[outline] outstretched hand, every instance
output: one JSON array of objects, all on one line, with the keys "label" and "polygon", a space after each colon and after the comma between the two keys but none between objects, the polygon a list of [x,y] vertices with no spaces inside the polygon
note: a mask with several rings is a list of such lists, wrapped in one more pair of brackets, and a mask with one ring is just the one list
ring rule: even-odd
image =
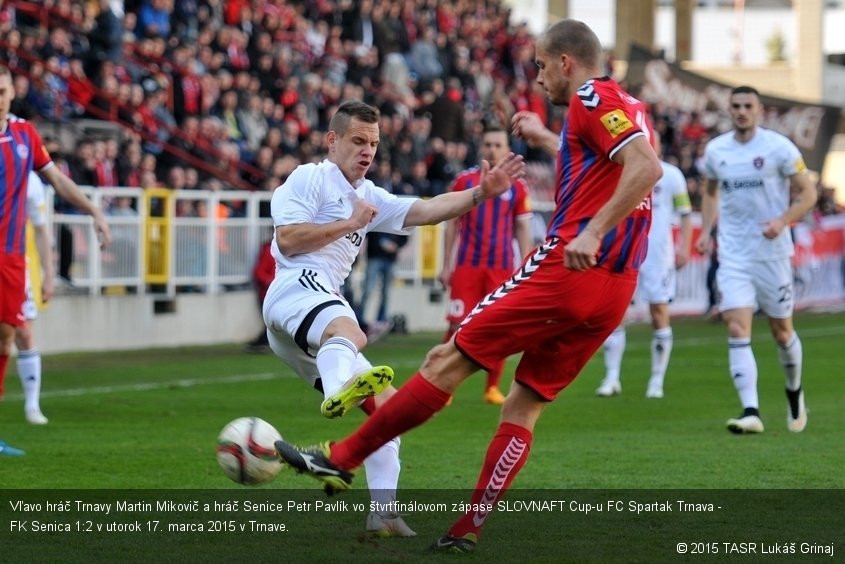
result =
[{"label": "outstretched hand", "polygon": [[487,160],[482,160],[481,165],[481,175],[480,188],[482,199],[487,199],[495,197],[503,193],[512,185],[515,180],[523,177],[525,172],[525,166],[523,157],[510,152],[505,158],[494,167],[491,168],[490,164]]}]

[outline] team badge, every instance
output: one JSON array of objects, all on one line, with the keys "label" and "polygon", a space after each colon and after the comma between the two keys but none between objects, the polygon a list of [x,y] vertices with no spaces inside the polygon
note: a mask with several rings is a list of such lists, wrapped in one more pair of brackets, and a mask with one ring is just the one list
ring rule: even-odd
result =
[{"label": "team badge", "polygon": [[752,162],[754,167],[759,170],[760,169],[764,166],[765,162],[764,158],[761,156],[759,156],[754,158]]},{"label": "team badge", "polygon": [[29,148],[25,145],[19,144],[16,146],[16,150],[18,157],[25,160],[29,157]]},{"label": "team badge", "polygon": [[601,122],[613,138],[615,138],[622,133],[635,126],[634,125],[621,109],[616,109],[601,116]]}]

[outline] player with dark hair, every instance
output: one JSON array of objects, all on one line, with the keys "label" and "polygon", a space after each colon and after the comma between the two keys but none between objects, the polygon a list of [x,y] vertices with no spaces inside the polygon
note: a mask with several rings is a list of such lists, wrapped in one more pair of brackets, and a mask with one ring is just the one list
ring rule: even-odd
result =
[{"label": "player with dark hair", "polygon": [[[326,139],[329,157],[319,164],[305,164],[296,168],[281,187],[275,189],[270,206],[276,232],[271,250],[277,266],[275,277],[268,290],[262,309],[271,349],[311,386],[324,394],[321,413],[328,418],[339,417],[358,405],[371,417],[396,390],[390,384],[394,373],[388,366],[373,367],[361,352],[368,342],[351,306],[339,290],[349,273],[369,231],[405,235],[414,226],[434,224],[466,213],[476,205],[505,191],[525,170],[521,157],[510,154],[493,167],[484,162],[478,185],[469,190],[441,195],[431,199],[401,198],[365,179],[379,144],[378,109],[359,101],[342,102],[331,120]],[[364,463],[371,496],[385,507],[395,499],[400,469],[398,435],[392,435],[358,461]],[[415,535],[396,511],[371,511],[367,521],[367,530],[377,535],[406,537]]]},{"label": "player with dark hair", "polygon": [[341,441],[302,448],[282,440],[275,444],[282,458],[294,468],[317,478],[330,490],[349,489],[355,469],[365,457],[386,442],[425,422],[446,405],[452,393],[470,375],[516,353],[523,352],[512,386],[502,408],[501,421],[489,447],[467,511],[431,548],[438,551],[468,552],[474,549],[489,512],[483,509],[489,504],[494,507],[526,462],[531,447],[534,426],[547,404],[572,382],[605,339],[621,321],[635,289],[638,269],[644,259],[650,218],[650,192],[663,172],[649,140],[650,131],[644,104],[624,92],[614,81],[602,74],[602,47],[594,32],[580,21],[564,20],[553,25],[536,41],[537,80],[553,103],[570,107],[560,136],[548,130],[535,113],[519,112],[513,118],[513,132],[558,158],[556,207],[550,221],[547,239],[506,282],[482,300],[464,322],[450,342],[432,348],[418,373],[352,434]]},{"label": "player with dark hair", "polygon": [[[523,179],[515,181],[508,190],[496,198],[485,201],[465,215],[448,221],[445,228],[443,266],[439,279],[444,288],[449,288],[450,292],[447,319],[450,325],[444,339],[447,343],[474,306],[509,277],[518,263],[514,255],[514,240],[518,245],[521,259],[527,256],[532,247],[531,226],[532,215],[528,198],[528,188]],[[491,125],[484,129],[481,142],[481,157],[494,165],[510,151],[508,132],[500,126]],[[499,385],[505,362],[503,358],[488,369],[483,398],[488,404],[501,405],[504,401]],[[475,167],[459,174],[447,191],[458,191],[468,189],[478,184],[480,169]]]},{"label": "player with dark hair", "polygon": [[758,92],[750,86],[739,86],[732,90],[728,107],[734,129],[711,140],[705,148],[704,167],[708,181],[703,195],[701,234],[696,244],[697,251],[707,252],[714,223],[718,217],[719,267],[716,274],[720,296],[719,311],[728,331],[729,369],[743,408],[742,415],[727,421],[727,429],[738,434],[763,432],[764,426],[760,418],[757,385],[757,365],[751,346],[752,318],[757,304],[768,317],[771,332],[779,348],[778,356],[785,373],[787,403],[787,428],[794,433],[803,431],[808,420],[802,387],[802,344],[793,326],[794,292],[791,257],[795,253],[789,225],[800,219],[815,206],[817,191],[798,149],[787,137],[758,125],[763,109]]}]

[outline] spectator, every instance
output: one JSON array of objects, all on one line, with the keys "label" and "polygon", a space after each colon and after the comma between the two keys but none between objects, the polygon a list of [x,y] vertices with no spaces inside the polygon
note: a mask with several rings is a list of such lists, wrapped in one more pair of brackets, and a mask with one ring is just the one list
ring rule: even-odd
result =
[{"label": "spectator", "polygon": [[[367,236],[367,255],[366,269],[363,289],[359,305],[359,310],[367,329],[367,340],[371,343],[378,339],[391,327],[388,320],[389,300],[394,278],[394,269],[399,251],[408,241],[408,236],[374,232]],[[378,283],[380,287],[380,294],[376,310],[375,323],[367,322],[367,307]]]}]

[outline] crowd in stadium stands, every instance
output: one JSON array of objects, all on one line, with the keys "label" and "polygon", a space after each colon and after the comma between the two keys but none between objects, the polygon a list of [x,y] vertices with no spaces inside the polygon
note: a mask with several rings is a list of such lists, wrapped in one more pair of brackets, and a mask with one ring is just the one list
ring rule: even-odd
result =
[{"label": "crowd in stadium stands", "polygon": [[[18,97],[11,112],[26,118],[62,121],[82,117],[109,119],[125,126],[120,139],[92,139],[77,143],[73,153],[57,159],[79,184],[182,188],[274,190],[298,164],[324,159],[322,136],[336,105],[344,99],[361,99],[381,109],[381,143],[371,174],[378,183],[396,193],[433,196],[444,191],[457,172],[477,163],[479,137],[485,120],[508,124],[515,111],[531,109],[554,128],[563,120],[536,83],[533,37],[524,23],[509,22],[509,10],[497,0],[45,0],[38,3],[12,0],[0,7],[0,57],[13,67]],[[662,134],[665,157],[684,171],[694,208],[700,203],[701,178],[697,162],[712,133],[695,114],[675,113],[654,106],[655,127]],[[535,200],[553,199],[553,162],[516,139],[512,147],[529,160],[528,178]],[[194,215],[198,210],[184,209],[180,213]]]}]

